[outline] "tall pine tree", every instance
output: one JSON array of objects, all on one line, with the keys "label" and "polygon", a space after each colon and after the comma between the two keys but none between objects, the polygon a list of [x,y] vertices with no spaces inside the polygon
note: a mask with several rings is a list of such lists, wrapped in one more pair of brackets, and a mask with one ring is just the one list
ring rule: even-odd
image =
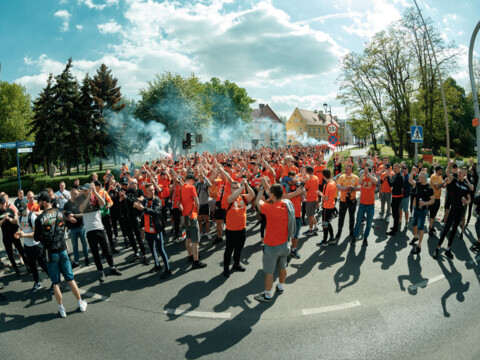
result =
[{"label": "tall pine tree", "polygon": [[102,64],[93,78],[91,84],[91,94],[94,102],[93,123],[93,142],[95,146],[93,154],[99,157],[100,163],[100,171],[103,167],[103,158],[114,155],[118,149],[115,142],[110,134],[111,124],[109,117],[109,112],[118,113],[126,106],[122,102],[121,87],[117,85],[117,79],[112,76],[111,72],[104,63]]}]

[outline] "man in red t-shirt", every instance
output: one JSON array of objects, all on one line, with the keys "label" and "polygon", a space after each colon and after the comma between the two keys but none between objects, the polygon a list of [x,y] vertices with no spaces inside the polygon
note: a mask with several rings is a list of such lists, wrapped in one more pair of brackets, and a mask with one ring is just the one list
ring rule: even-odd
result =
[{"label": "man in red t-shirt", "polygon": [[351,239],[351,244],[354,245],[359,234],[361,225],[365,215],[367,216],[367,220],[363,236],[363,244],[368,247],[368,243],[367,239],[370,232],[371,227],[374,215],[375,191],[376,186],[378,181],[376,177],[371,173],[371,169],[365,166],[365,169],[360,176],[359,181],[359,185],[361,186],[360,193],[360,203],[359,208],[357,214],[356,223],[352,240]]},{"label": "man in red t-shirt", "polygon": [[180,193],[180,209],[184,218],[186,234],[185,244],[188,254],[188,261],[193,262],[192,269],[198,269],[206,267],[207,264],[200,262],[198,254],[199,250],[199,240],[200,242],[198,219],[197,220],[199,205],[198,196],[194,185],[197,180],[193,174],[188,174],[185,178],[185,183],[182,187]]},{"label": "man in red t-shirt", "polygon": [[[273,273],[278,265],[279,273],[279,283],[275,289],[279,294],[283,293],[287,272],[286,270],[287,258],[290,252],[290,248],[288,242],[288,212],[287,205],[282,201],[283,191],[281,185],[275,184],[269,187],[266,178],[262,178],[261,185],[256,204],[261,213],[265,215],[267,220],[266,231],[264,240],[263,263],[263,269],[265,273],[265,292],[255,296],[256,300],[262,302],[270,302],[272,299]],[[268,204],[262,200],[264,189],[267,189],[272,202]]]},{"label": "man in red t-shirt", "polygon": [[[248,203],[256,196],[253,189],[249,186],[246,177],[239,183],[234,180],[231,184],[231,194],[227,194],[226,201],[226,228],[225,232],[226,236],[226,246],[224,254],[224,276],[228,278],[230,275],[230,265],[232,252],[234,256],[234,263],[232,269],[236,271],[244,272],[245,268],[240,265],[240,260],[241,252],[244,246],[246,238],[246,211]],[[247,189],[248,194],[243,194],[244,189]]]}]

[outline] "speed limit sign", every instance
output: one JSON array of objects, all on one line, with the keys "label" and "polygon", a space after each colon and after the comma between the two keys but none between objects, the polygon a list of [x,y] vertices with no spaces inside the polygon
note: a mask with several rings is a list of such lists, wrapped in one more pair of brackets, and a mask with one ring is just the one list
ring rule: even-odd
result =
[{"label": "speed limit sign", "polygon": [[327,131],[328,133],[333,135],[334,134],[337,132],[338,128],[334,123],[330,123],[327,127]]}]

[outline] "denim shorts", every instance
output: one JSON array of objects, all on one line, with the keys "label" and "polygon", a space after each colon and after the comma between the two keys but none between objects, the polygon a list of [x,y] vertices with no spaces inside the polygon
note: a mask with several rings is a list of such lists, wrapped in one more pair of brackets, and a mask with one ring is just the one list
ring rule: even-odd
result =
[{"label": "denim shorts", "polygon": [[73,272],[70,260],[68,256],[67,249],[58,253],[52,253],[51,256],[52,262],[47,261],[46,263],[49,274],[52,284],[60,284],[60,273],[62,274],[66,281],[72,281],[74,278]]},{"label": "denim shorts", "polygon": [[300,217],[296,217],[295,220],[296,228],[295,233],[293,237],[294,239],[298,239],[299,237],[300,232],[302,224],[302,218]]},{"label": "denim shorts", "polygon": [[412,227],[413,226],[418,226],[418,231],[423,231],[427,213],[427,209],[420,210],[419,208],[415,207],[413,213]]},{"label": "denim shorts", "polygon": [[403,197],[402,200],[400,208],[400,210],[404,212],[408,212],[409,210],[409,206],[410,196],[406,196],[408,197]]}]

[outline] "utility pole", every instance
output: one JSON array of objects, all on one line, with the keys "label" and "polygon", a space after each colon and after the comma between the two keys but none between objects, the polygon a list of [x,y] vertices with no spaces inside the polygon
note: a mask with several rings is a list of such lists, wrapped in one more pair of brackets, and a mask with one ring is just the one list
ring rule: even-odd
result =
[{"label": "utility pole", "polygon": [[[480,118],[479,103],[473,71],[473,51],[475,40],[477,34],[480,29],[480,22],[478,22],[476,26],[472,35],[469,50],[469,71],[470,79],[472,90],[474,105],[475,117]],[[480,126],[477,125],[476,128],[477,165],[477,173],[480,174],[480,166],[479,168],[480,160]]]}]

